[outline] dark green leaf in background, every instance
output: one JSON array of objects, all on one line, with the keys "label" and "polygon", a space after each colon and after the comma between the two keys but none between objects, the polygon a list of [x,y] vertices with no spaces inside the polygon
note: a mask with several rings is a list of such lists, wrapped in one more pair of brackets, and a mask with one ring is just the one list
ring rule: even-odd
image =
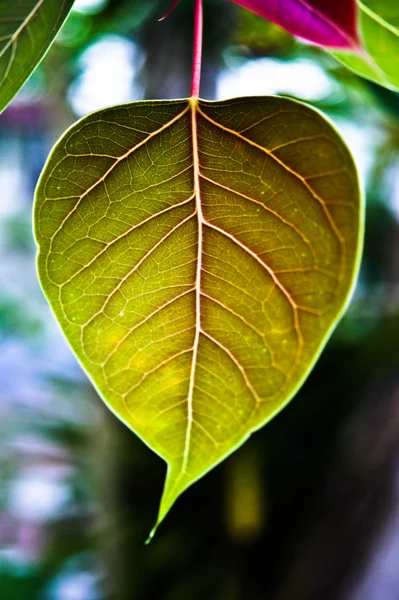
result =
[{"label": "dark green leaf in background", "polygon": [[50,156],[38,185],[35,208],[35,233],[39,248],[38,267],[42,287],[74,352],[111,410],[168,463],[168,474],[159,516],[160,522],[179,495],[282,409],[303,383],[347,303],[357,273],[362,236],[363,218],[356,171],[350,154],[338,134],[318,112],[289,99],[260,97],[216,102],[189,100],[139,102],[98,111],[79,121],[61,139]]},{"label": "dark green leaf in background", "polygon": [[74,0],[0,0],[0,112],[6,107],[32,73],[48,49],[68,14]]}]

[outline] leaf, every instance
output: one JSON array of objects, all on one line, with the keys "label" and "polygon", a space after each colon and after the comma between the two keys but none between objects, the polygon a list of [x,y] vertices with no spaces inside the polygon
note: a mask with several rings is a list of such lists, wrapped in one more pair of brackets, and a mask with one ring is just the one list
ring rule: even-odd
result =
[{"label": "leaf", "polygon": [[353,53],[334,52],[333,55],[343,64],[358,74],[393,90],[399,90],[399,2],[390,0],[358,0],[360,36],[365,53],[363,57]]},{"label": "leaf", "polygon": [[298,36],[325,47],[338,48],[358,48],[358,40],[356,18],[356,0],[231,0],[234,2],[254,12],[280,26],[294,35]]},{"label": "leaf", "polygon": [[48,49],[68,14],[74,0],[0,0],[0,112],[5,108],[30,76]]},{"label": "leaf", "polygon": [[74,352],[111,410],[169,464],[159,515],[160,523],[179,494],[233,451],[288,403],[308,374],[347,303],[358,267],[363,218],[355,166],[341,138],[318,112],[290,99],[259,97],[216,102],[189,100],[138,102],[98,111],[77,122],[55,146],[38,184],[35,205],[35,234],[39,249],[38,266],[41,285]]}]

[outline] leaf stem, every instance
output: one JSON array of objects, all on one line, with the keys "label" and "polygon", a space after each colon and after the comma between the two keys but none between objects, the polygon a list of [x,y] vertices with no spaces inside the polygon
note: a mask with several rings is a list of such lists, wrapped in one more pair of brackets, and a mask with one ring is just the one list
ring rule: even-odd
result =
[{"label": "leaf stem", "polygon": [[192,71],[191,88],[190,97],[199,97],[201,72],[202,54],[203,23],[203,13],[202,0],[194,0],[195,4],[194,11],[194,29],[193,52]]}]

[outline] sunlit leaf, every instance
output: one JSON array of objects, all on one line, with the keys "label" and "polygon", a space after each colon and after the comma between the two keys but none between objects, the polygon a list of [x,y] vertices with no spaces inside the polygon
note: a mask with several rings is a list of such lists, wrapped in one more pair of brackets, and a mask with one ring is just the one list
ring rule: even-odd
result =
[{"label": "sunlit leaf", "polygon": [[355,48],[358,44],[358,40],[356,20],[356,0],[231,0],[236,3],[279,25],[294,35],[298,36],[326,47],[339,48]]},{"label": "sunlit leaf", "polygon": [[259,97],[212,103],[194,99],[135,103],[95,112],[74,125],[55,146],[38,185],[35,208],[35,232],[39,248],[38,267],[42,287],[73,350],[108,406],[168,463],[168,474],[159,516],[161,521],[179,494],[239,446],[254,431],[278,413],[301,386],[346,305],[356,274],[362,235],[362,213],[355,167],[346,147],[331,125],[317,112],[290,99]]},{"label": "sunlit leaf", "polygon": [[334,52],[333,55],[346,66],[362,76],[394,90],[399,88],[399,2],[395,0],[358,0],[360,34],[365,53],[363,57],[353,53]]},{"label": "sunlit leaf", "polygon": [[0,0],[0,112],[6,107],[32,73],[48,49],[64,21],[72,5],[74,0]]}]

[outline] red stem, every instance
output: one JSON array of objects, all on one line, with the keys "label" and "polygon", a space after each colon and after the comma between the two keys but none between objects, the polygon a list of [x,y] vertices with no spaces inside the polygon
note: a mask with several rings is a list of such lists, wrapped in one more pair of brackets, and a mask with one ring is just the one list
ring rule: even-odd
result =
[{"label": "red stem", "polygon": [[180,1],[181,0],[173,0],[172,4],[171,5],[163,17],[159,19],[159,21],[163,21],[164,20],[172,13],[174,9]]},{"label": "red stem", "polygon": [[198,97],[200,88],[201,67],[202,57],[202,48],[203,26],[203,15],[202,0],[194,0],[195,4],[194,15],[194,31],[193,52],[192,71],[191,88],[190,97]]}]

